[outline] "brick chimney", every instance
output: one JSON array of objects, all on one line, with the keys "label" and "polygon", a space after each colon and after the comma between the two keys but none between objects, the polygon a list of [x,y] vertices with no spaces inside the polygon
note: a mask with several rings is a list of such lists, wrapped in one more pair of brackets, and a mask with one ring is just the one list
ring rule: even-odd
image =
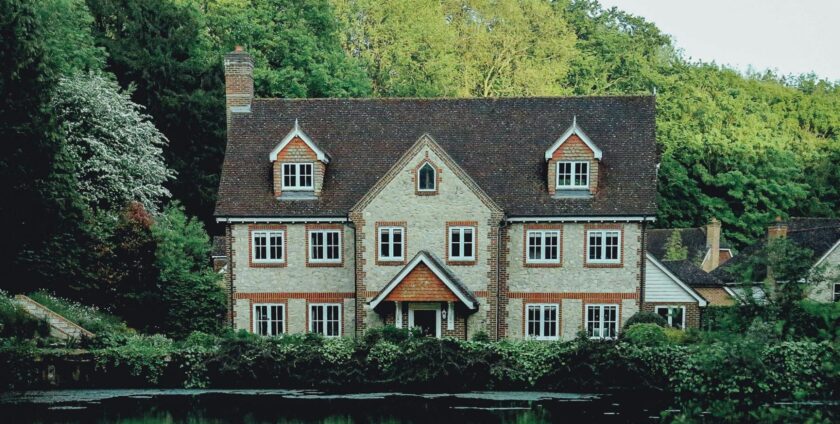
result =
[{"label": "brick chimney", "polygon": [[226,99],[226,110],[227,124],[230,125],[231,111],[246,112],[250,111],[251,102],[254,96],[253,73],[253,58],[240,46],[236,46],[234,51],[226,54],[224,58],[225,85]]},{"label": "brick chimney", "polygon": [[703,263],[703,268],[707,273],[717,268],[720,264],[720,250],[721,228],[721,222],[715,218],[712,218],[706,226],[706,246],[710,253],[709,261]]},{"label": "brick chimney", "polygon": [[767,239],[770,240],[780,238],[786,238],[788,230],[788,226],[786,222],[782,221],[781,217],[776,216],[775,223],[768,227],[767,235]]}]

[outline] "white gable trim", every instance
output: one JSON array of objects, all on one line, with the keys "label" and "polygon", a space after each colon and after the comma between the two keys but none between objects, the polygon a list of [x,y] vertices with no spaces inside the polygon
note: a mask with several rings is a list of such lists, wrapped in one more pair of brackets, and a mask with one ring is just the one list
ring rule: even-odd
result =
[{"label": "white gable trim", "polygon": [[473,310],[476,309],[475,303],[467,298],[455,284],[439,269],[435,263],[428,258],[425,253],[421,252],[408,264],[402,270],[370,303],[370,307],[374,308],[380,304],[405,278],[421,261],[431,269],[436,276],[469,308]]},{"label": "white gable trim", "polygon": [[693,289],[683,282],[652,255],[650,253],[646,253],[646,258],[670,278],[678,285],[687,293],[695,299],[697,300],[700,307],[704,307],[707,306],[707,301],[703,297],[696,293]]},{"label": "white gable trim", "polygon": [[574,116],[572,124],[545,153],[545,160],[548,161],[552,158],[554,153],[567,139],[573,135],[577,135],[593,152],[595,159],[601,160],[603,154],[601,150],[585,133],[576,123],[576,116]]},{"label": "white gable trim", "polygon": [[315,153],[318,160],[326,164],[329,164],[329,158],[327,154],[317,146],[307,134],[299,127],[298,121],[296,118],[294,127],[269,154],[269,159],[272,163],[276,160],[277,156],[288,144],[292,140],[296,137],[301,138],[308,147]]},{"label": "white gable trim", "polygon": [[567,217],[557,216],[555,217],[549,216],[515,217],[508,217],[505,221],[512,223],[528,223],[551,222],[653,222],[657,219],[652,216],[603,216],[599,217],[593,216],[583,216]]},{"label": "white gable trim", "polygon": [[838,240],[820,259],[816,262],[813,268],[815,268],[819,266],[836,250],[840,247],[840,240]]}]

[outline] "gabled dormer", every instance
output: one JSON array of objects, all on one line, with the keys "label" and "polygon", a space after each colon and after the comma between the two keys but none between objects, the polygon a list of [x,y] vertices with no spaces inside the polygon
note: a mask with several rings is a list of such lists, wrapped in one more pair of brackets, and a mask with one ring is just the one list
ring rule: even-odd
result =
[{"label": "gabled dormer", "polygon": [[547,183],[548,191],[554,197],[588,197],[594,195],[597,191],[598,185],[599,167],[603,154],[601,150],[586,134],[577,123],[575,116],[572,125],[565,131],[545,153],[545,159],[548,163]]},{"label": "gabled dormer", "polygon": [[272,163],[273,184],[275,198],[288,200],[303,199],[312,199],[320,196],[322,188],[327,165],[330,161],[330,156],[323,150],[301,129],[296,118],[293,128],[276,146],[269,154],[269,159]]}]

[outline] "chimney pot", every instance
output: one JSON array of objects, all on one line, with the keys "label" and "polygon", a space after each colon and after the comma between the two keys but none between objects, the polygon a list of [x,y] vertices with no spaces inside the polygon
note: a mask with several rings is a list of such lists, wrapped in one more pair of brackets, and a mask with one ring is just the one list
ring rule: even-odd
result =
[{"label": "chimney pot", "polygon": [[767,236],[768,240],[783,238],[787,237],[788,227],[787,223],[783,221],[781,217],[777,216],[773,224],[769,226],[767,232]]}]

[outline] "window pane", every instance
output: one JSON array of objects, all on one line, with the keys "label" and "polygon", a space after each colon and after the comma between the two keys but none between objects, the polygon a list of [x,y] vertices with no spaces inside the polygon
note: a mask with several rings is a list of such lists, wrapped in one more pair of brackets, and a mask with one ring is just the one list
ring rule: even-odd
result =
[{"label": "window pane", "polygon": [[254,248],[254,259],[259,260],[263,260],[267,258],[267,253],[266,244],[267,242],[265,233],[255,233],[253,238]]},{"label": "window pane", "polygon": [[575,163],[575,181],[574,186],[588,186],[588,163]]},{"label": "window pane", "polygon": [[387,229],[380,232],[380,256],[385,257],[390,257],[390,235]]},{"label": "window pane", "polygon": [[450,257],[461,257],[461,251],[460,247],[461,239],[461,234],[459,230],[455,229],[450,231]]},{"label": "window pane", "polygon": [[602,244],[601,233],[590,233],[589,240],[589,259],[598,260],[602,259],[601,244]]},{"label": "window pane", "polygon": [[668,319],[669,313],[669,309],[665,307],[660,307],[656,309],[656,313],[660,316],[667,321]]},{"label": "window pane", "polygon": [[419,181],[419,190],[435,190],[435,172],[433,168],[430,164],[426,163],[420,170]]},{"label": "window pane", "polygon": [[339,253],[339,232],[327,232],[327,244],[328,246],[327,259],[336,259],[336,260],[340,258]]},{"label": "window pane", "polygon": [[539,311],[539,306],[528,306],[528,314],[527,321],[528,325],[527,334],[528,336],[535,337],[539,335],[538,328],[539,330],[539,319],[538,315]]},{"label": "window pane", "polygon": [[541,239],[538,233],[530,233],[528,240],[528,258],[531,259],[537,260],[541,259],[540,245]]},{"label": "window pane", "polygon": [[557,308],[553,306],[546,306],[544,314],[545,326],[543,335],[546,337],[555,337],[557,334]]},{"label": "window pane", "polygon": [[393,232],[393,240],[392,253],[393,257],[399,258],[402,257],[402,229],[394,229]]},{"label": "window pane", "polygon": [[272,233],[270,239],[270,253],[269,258],[276,260],[282,259],[283,237],[282,233]]},{"label": "window pane", "polygon": [[283,183],[285,187],[295,187],[297,184],[296,172],[297,168],[294,164],[283,164],[284,176],[284,183]]},{"label": "window pane", "polygon": [[558,234],[554,232],[550,233],[546,233],[545,242],[545,260],[554,260],[558,259]]},{"label": "window pane", "polygon": [[312,257],[314,259],[323,259],[324,235],[322,232],[312,232],[310,235],[311,239],[310,241],[311,245]]},{"label": "window pane", "polygon": [[300,187],[312,187],[312,177],[313,169],[312,164],[300,164]]}]

